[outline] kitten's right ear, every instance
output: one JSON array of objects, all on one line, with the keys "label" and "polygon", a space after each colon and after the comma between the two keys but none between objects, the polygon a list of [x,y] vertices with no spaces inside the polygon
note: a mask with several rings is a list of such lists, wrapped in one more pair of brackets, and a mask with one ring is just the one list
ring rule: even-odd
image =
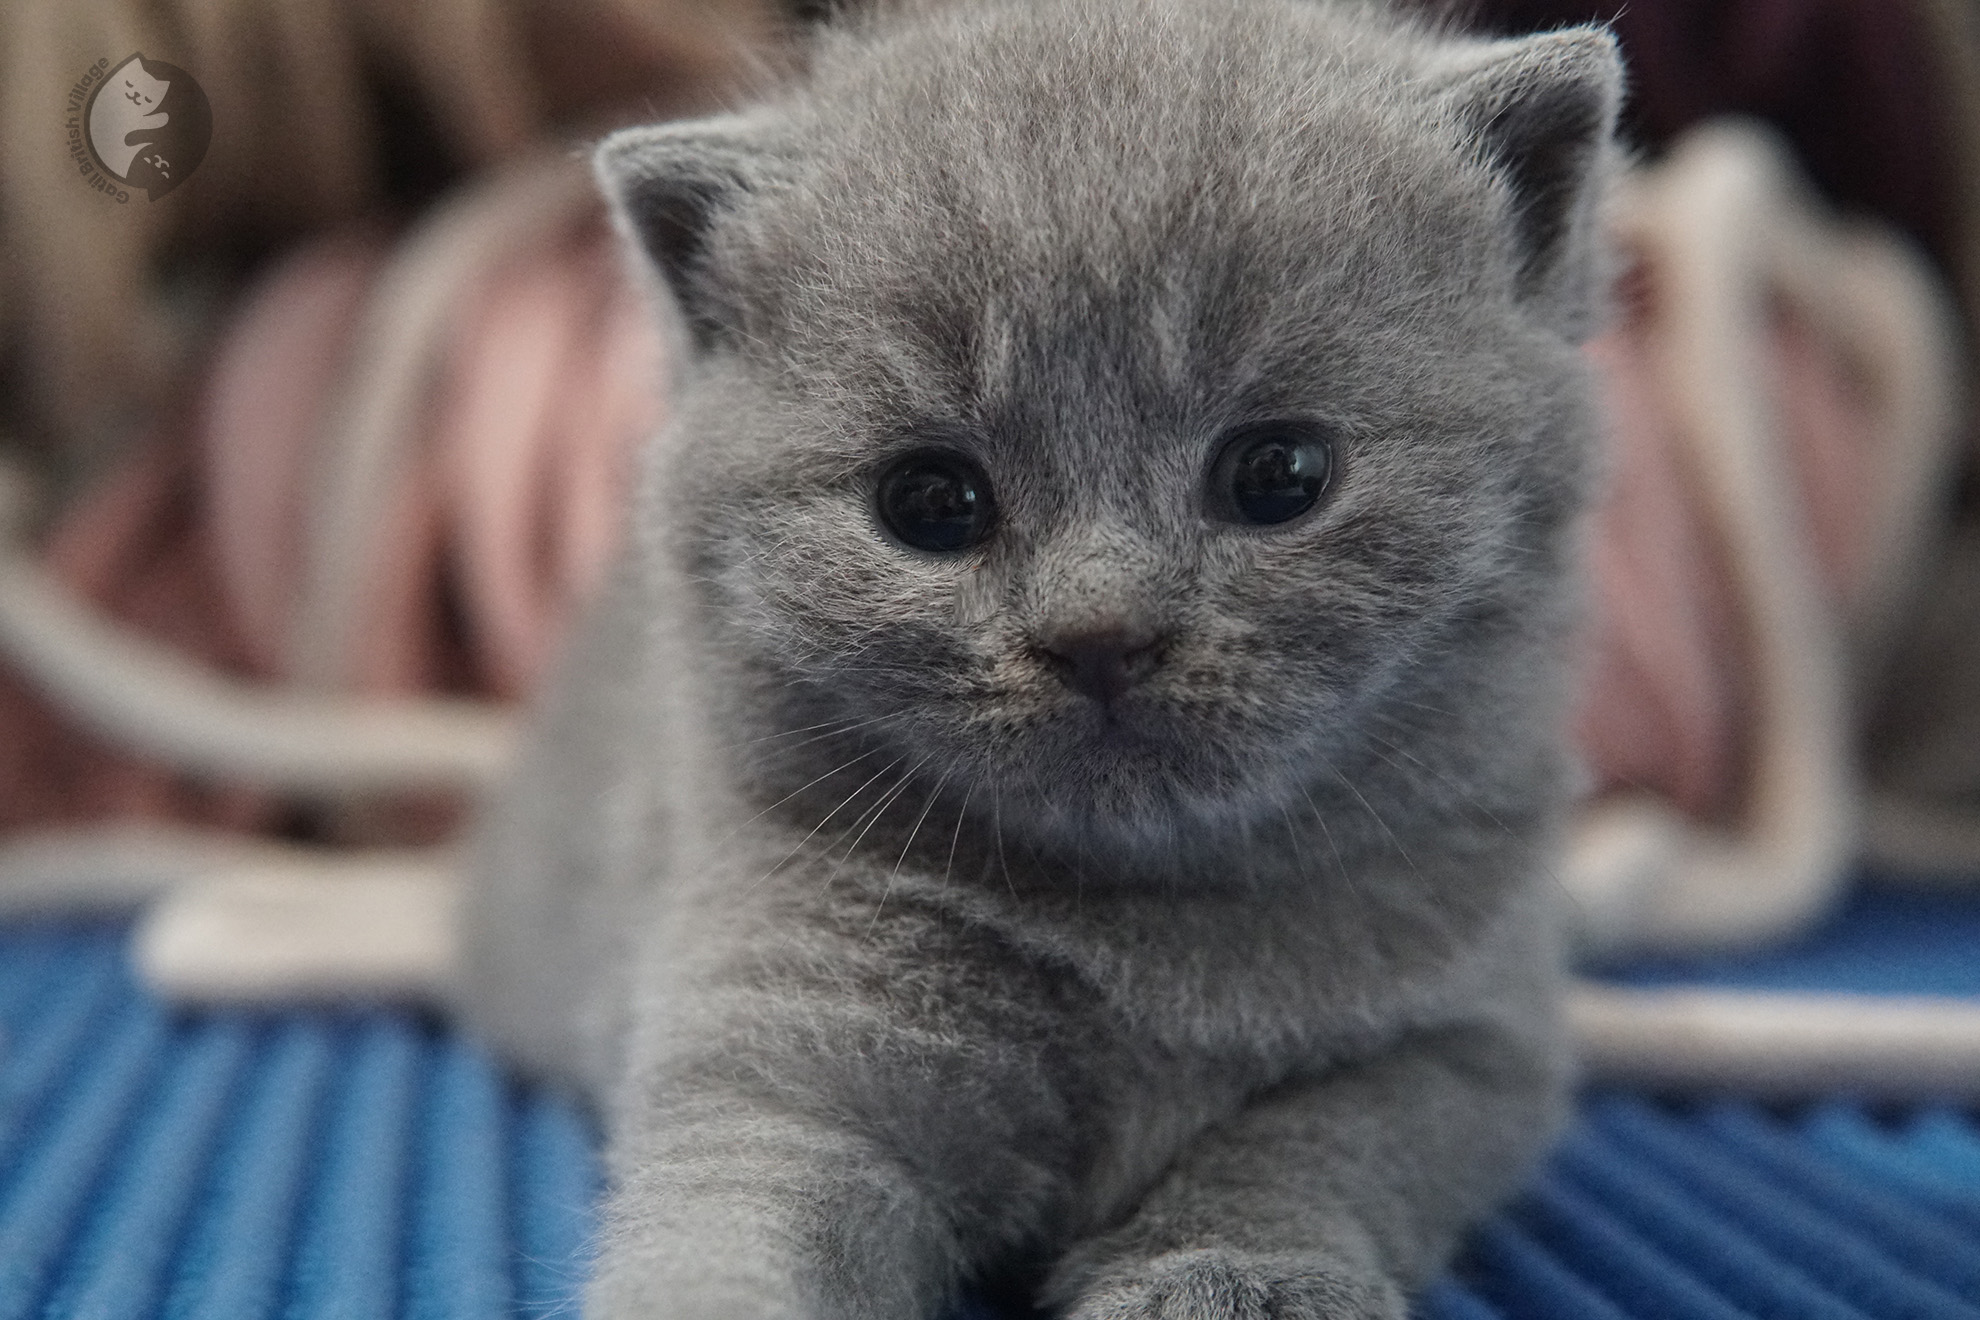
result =
[{"label": "kitten's right ear", "polygon": [[608,136],[594,153],[594,170],[611,204],[617,224],[640,248],[674,292],[684,317],[699,342],[705,343],[715,328],[705,294],[697,278],[710,226],[715,218],[770,182],[777,172],[765,125],[759,116],[723,115],[708,118],[627,129]]},{"label": "kitten's right ear", "polygon": [[1522,296],[1542,309],[1565,332],[1578,340],[1595,325],[1605,271],[1598,212],[1603,189],[1620,162],[1613,136],[1623,88],[1623,70],[1615,36],[1600,26],[1583,26],[1521,38],[1479,43],[1461,49],[1440,74],[1464,129],[1510,190],[1520,262],[1519,285]]}]

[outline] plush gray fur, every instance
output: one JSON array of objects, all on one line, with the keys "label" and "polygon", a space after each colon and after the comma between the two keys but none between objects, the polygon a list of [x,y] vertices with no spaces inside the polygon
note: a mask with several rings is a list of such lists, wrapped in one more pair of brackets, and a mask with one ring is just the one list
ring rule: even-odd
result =
[{"label": "plush gray fur", "polygon": [[[674,420],[646,453],[630,550],[545,711],[527,767],[484,831],[470,916],[466,1011],[517,1061],[585,1088],[607,1121],[613,1184],[589,1315],[677,1320],[927,1320],[965,1283],[1027,1294],[1082,1320],[1397,1316],[1467,1224],[1509,1190],[1554,1129],[1565,1083],[1545,854],[1568,779],[1560,736],[1574,541],[1594,426],[1576,343],[1598,318],[1595,216],[1620,78],[1610,38],[1592,29],[1487,45],[1412,26],[1370,6],[1275,0],[987,0],[895,9],[824,33],[805,77],[741,114],[614,135],[598,158],[622,222],[676,295],[683,346]],[[1341,477],[1316,515],[1275,528],[1233,527],[1206,514],[1204,483],[1219,438],[1241,421],[1318,418],[1340,435]],[[875,523],[878,470],[931,435],[975,455],[995,487],[1002,519],[982,549],[944,556],[904,549]],[[1110,704],[1062,682],[1054,639],[1112,633],[1146,640],[1149,673]]]}]

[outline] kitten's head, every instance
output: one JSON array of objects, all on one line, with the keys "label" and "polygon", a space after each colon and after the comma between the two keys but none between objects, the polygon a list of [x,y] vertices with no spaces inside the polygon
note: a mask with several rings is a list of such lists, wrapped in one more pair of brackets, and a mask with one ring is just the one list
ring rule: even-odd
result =
[{"label": "kitten's head", "polygon": [[600,169],[625,225],[673,285],[694,352],[662,478],[721,642],[812,720],[860,721],[888,758],[996,796],[1006,827],[1085,848],[1149,849],[1250,821],[1351,755],[1383,703],[1436,702],[1434,658],[1543,618],[1561,594],[1563,530],[1580,500],[1589,439],[1576,343],[1596,315],[1595,195],[1604,172],[1620,76],[1611,40],[1594,29],[1498,43],[1447,40],[1357,12],[1284,0],[1220,3],[1095,3],[987,6],[824,41],[805,88],[750,114],[620,133],[600,150]]}]

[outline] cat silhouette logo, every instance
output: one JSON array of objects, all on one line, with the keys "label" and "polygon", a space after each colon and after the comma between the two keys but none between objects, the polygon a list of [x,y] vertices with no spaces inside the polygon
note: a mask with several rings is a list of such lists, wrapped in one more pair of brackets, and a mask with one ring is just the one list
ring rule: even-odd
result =
[{"label": "cat silhouette logo", "polygon": [[[212,114],[207,97],[196,81],[181,68],[134,53],[106,73],[100,71],[109,61],[100,60],[78,86],[96,81],[82,112],[86,140],[94,163],[104,174],[155,201],[184,182],[203,160],[212,134]],[[101,182],[91,180],[101,190],[112,191]]]}]

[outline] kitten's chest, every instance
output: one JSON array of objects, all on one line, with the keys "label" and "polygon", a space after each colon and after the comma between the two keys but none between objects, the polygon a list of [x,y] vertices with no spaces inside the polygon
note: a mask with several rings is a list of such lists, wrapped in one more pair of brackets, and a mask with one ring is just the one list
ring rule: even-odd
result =
[{"label": "kitten's chest", "polygon": [[1437,1013],[1450,997],[1475,939],[1457,918],[1429,907],[1399,911],[1309,893],[1292,896],[1250,896],[1235,900],[1084,899],[1020,920],[1022,940],[1075,970],[1109,1029],[1135,1041],[1151,1054],[1262,1086],[1366,1056],[1415,1023]]}]

